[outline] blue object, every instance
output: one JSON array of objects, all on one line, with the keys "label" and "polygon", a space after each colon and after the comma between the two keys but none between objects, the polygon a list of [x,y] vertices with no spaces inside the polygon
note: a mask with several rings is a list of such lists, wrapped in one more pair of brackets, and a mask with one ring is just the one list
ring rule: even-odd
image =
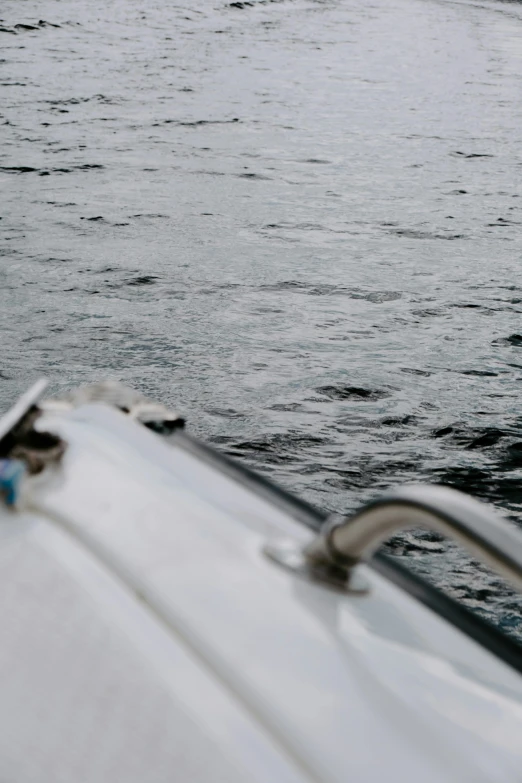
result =
[{"label": "blue object", "polygon": [[6,505],[11,506],[15,505],[18,499],[21,480],[25,473],[25,467],[24,463],[18,460],[6,459],[0,460],[0,496],[3,496]]}]

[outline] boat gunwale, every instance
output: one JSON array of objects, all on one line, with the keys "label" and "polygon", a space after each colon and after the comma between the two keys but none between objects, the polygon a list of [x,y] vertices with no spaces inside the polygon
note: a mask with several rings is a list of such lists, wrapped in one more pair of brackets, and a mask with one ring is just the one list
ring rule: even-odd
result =
[{"label": "boat gunwale", "polygon": [[[377,550],[365,564],[413,597],[426,607],[451,624],[522,675],[522,647],[511,637],[505,634],[497,627],[399,563],[393,557]],[[300,523],[317,532],[328,517],[327,513],[298,498],[269,479],[255,472],[242,463],[227,456],[214,447],[203,442],[182,430],[178,430],[168,435],[157,435],[171,445],[176,445],[274,505]]]}]

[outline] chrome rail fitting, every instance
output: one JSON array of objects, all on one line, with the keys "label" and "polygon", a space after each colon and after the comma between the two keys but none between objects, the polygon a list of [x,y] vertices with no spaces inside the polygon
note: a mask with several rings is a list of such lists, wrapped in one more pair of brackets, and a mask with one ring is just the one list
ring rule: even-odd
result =
[{"label": "chrome rail fitting", "polygon": [[365,586],[357,573],[356,565],[368,560],[382,542],[397,532],[409,528],[419,528],[435,531],[462,544],[468,552],[522,591],[522,534],[480,502],[460,492],[446,487],[430,485],[406,485],[390,492],[366,505],[351,518],[333,515],[326,520],[318,536],[305,547],[293,541],[275,541],[265,545],[264,552],[270,559],[308,579],[350,592],[365,592]]}]

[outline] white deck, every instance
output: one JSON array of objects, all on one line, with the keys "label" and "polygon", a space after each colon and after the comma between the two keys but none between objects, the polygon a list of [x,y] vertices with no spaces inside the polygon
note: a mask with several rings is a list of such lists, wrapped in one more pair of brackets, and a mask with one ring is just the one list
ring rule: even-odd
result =
[{"label": "white deck", "polygon": [[90,405],[69,413],[45,416],[40,426],[60,434],[69,444],[61,467],[54,477],[36,477],[28,488],[25,514],[0,511],[0,620],[7,642],[0,645],[2,680],[0,706],[0,774],[4,780],[29,781],[213,781],[322,782],[519,783],[522,764],[522,678],[483,649],[369,569],[365,572],[373,587],[368,596],[344,596],[295,578],[264,558],[261,547],[270,535],[285,533],[307,539],[311,534],[283,513],[202,462],[108,408]]}]

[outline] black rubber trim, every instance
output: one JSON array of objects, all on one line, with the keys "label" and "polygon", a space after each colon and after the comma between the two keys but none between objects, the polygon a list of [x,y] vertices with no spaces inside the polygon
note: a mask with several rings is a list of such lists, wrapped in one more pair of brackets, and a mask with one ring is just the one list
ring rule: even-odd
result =
[{"label": "black rubber trim", "polygon": [[[522,647],[511,637],[504,634],[496,627],[400,564],[393,558],[381,552],[376,552],[368,563],[370,567],[416,599],[425,606],[467,635],[522,675]],[[290,516],[313,530],[318,531],[328,515],[296,497],[250,469],[182,431],[177,431],[165,438],[218,470],[284,511]]]},{"label": "black rubber trim", "polygon": [[388,555],[380,552],[376,552],[369,564],[377,572],[411,595],[424,605],[442,617],[520,673],[522,673],[522,647],[515,639],[504,634],[495,626],[445,594],[419,576],[413,573]]},{"label": "black rubber trim", "polygon": [[319,530],[328,514],[318,511],[304,501],[297,498],[275,484],[268,479],[204,443],[192,437],[184,431],[176,431],[165,439],[180,446],[203,461],[213,466],[222,473],[235,480],[269,502],[276,505],[294,519],[315,530]]}]

